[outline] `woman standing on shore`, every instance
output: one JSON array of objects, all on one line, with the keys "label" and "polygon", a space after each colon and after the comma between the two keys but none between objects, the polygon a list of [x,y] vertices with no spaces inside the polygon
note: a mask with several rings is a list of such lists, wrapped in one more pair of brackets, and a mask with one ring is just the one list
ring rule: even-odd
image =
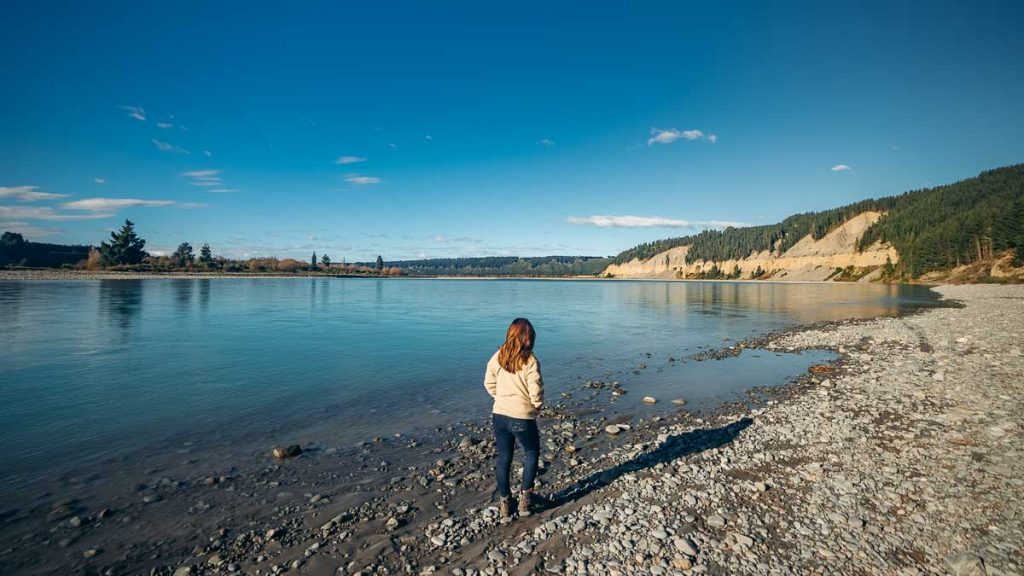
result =
[{"label": "woman standing on shore", "polygon": [[484,387],[494,400],[492,414],[497,454],[495,470],[502,518],[511,516],[510,470],[516,441],[524,451],[524,465],[521,489],[518,501],[518,512],[521,517],[530,516],[531,497],[538,465],[539,451],[539,435],[536,419],[544,399],[542,378],[539,363],[532,351],[536,336],[533,325],[525,318],[516,318],[508,328],[505,342],[487,363],[484,381]]}]

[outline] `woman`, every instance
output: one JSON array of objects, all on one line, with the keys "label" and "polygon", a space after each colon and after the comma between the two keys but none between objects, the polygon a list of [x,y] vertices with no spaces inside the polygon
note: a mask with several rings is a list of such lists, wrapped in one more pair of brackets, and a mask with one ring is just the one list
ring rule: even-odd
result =
[{"label": "woman", "polygon": [[539,453],[539,436],[536,419],[544,399],[542,378],[539,363],[532,352],[536,336],[533,325],[525,318],[517,318],[512,322],[507,331],[505,342],[487,363],[484,381],[485,388],[494,400],[492,418],[498,455],[495,470],[502,518],[511,516],[510,488],[509,481],[512,459],[517,440],[524,452],[524,466],[520,496],[518,500],[518,512],[520,517],[529,516],[532,492],[537,470]]}]

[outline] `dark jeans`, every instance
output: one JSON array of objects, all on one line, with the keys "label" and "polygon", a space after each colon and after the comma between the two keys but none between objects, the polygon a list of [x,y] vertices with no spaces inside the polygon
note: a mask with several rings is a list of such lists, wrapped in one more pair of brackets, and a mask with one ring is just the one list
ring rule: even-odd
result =
[{"label": "dark jeans", "polygon": [[536,420],[528,419],[520,419],[498,414],[492,414],[497,452],[497,460],[495,469],[498,493],[500,497],[508,497],[510,493],[509,480],[516,440],[524,451],[524,466],[522,482],[522,490],[532,490],[538,466],[539,450],[539,434]]}]

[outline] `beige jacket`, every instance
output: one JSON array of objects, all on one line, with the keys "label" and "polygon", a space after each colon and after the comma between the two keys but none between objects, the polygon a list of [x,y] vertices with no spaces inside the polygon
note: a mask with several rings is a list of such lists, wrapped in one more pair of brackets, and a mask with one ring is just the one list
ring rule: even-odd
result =
[{"label": "beige jacket", "polygon": [[493,413],[521,419],[536,419],[538,412],[544,401],[543,383],[539,363],[533,354],[519,371],[511,373],[503,369],[498,362],[498,355],[496,351],[487,364],[484,380],[484,387],[494,400]]}]

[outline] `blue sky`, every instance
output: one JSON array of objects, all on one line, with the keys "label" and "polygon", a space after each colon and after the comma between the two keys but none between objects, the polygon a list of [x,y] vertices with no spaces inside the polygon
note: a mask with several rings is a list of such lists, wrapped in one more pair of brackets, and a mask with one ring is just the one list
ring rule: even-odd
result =
[{"label": "blue sky", "polygon": [[970,177],[983,169],[1024,161],[1024,34],[1024,2],[601,3],[345,2],[55,2],[5,1],[0,10],[0,226],[43,241],[97,243],[128,217],[155,252],[173,249],[180,241],[209,242],[215,252],[234,257],[265,255],[305,257],[313,250],[349,260],[485,255],[614,254],[637,243],[731,223],[769,224],[791,214]]}]

